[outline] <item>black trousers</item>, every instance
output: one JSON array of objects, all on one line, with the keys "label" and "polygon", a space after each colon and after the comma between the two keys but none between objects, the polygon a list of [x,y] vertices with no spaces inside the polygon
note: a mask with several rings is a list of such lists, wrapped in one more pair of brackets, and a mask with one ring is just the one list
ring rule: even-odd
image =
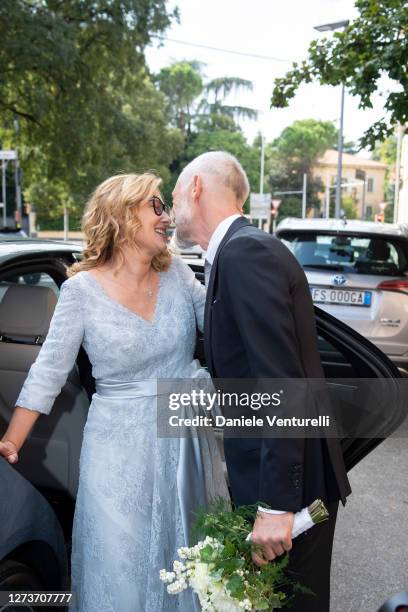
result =
[{"label": "black trousers", "polygon": [[289,564],[286,571],[289,578],[311,589],[314,595],[300,593],[295,595],[291,603],[280,610],[287,612],[330,612],[330,573],[333,541],[339,502],[326,504],[330,516],[328,520],[310,529],[293,540],[292,549],[289,554]]}]

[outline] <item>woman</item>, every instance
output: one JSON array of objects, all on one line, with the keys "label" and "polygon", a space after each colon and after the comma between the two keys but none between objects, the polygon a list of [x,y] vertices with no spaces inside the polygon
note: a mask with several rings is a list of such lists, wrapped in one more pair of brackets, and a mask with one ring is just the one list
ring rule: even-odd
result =
[{"label": "woman", "polygon": [[80,462],[80,478],[74,520],[72,558],[72,588],[76,595],[75,611],[86,612],[192,611],[197,606],[192,594],[186,591],[178,597],[169,596],[159,578],[160,569],[170,567],[179,547],[187,544],[189,523],[193,510],[215,496],[227,495],[221,463],[213,437],[197,439],[159,439],[156,432],[156,380],[162,378],[186,378],[208,376],[193,357],[197,326],[202,329],[205,294],[204,289],[184,262],[168,253],[166,237],[169,215],[159,193],[160,179],[152,174],[112,176],[97,188],[87,205],[82,226],[87,240],[83,260],[69,268],[69,278],[63,285],[46,340],[27,378],[16,403],[16,408],[0,447],[0,452],[13,464],[17,459],[19,450],[40,413],[48,414],[75,361],[80,345],[84,346],[92,365],[96,386],[85,427]]}]

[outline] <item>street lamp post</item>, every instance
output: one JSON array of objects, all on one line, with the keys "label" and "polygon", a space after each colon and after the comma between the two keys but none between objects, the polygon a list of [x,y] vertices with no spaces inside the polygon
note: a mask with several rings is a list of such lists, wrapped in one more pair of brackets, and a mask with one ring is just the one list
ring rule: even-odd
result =
[{"label": "street lamp post", "polygon": [[344,112],[344,105],[345,89],[344,84],[342,84],[341,91],[341,102],[340,125],[339,129],[338,150],[337,177],[336,183],[335,206],[335,217],[338,218],[340,217],[341,209],[341,194],[342,172],[343,143],[343,134]]},{"label": "street lamp post", "polygon": [[6,195],[7,191],[6,190],[6,176],[7,162],[4,158],[2,161],[2,194],[3,216],[3,226],[6,227],[7,225],[7,216]]},{"label": "street lamp post", "polygon": [[[335,217],[339,219],[341,210],[341,195],[342,173],[343,140],[344,112],[344,107],[345,87],[343,82],[341,89],[341,105],[340,120],[338,144],[338,153],[337,174],[336,183],[335,206]],[[316,26],[314,29],[320,32],[333,31],[339,29],[345,29],[349,24],[349,20],[344,20],[342,21]]]},{"label": "street lamp post", "polygon": [[304,173],[303,176],[302,200],[302,218],[304,219],[306,218],[307,202],[307,173]]},{"label": "street lamp post", "polygon": [[399,213],[398,209],[399,201],[399,188],[400,184],[401,164],[401,157],[402,139],[405,131],[405,127],[399,124],[396,129],[397,135],[397,148],[396,159],[395,180],[394,203],[393,221],[396,223],[398,222]]},{"label": "street lamp post", "polygon": [[262,196],[264,189],[264,172],[265,150],[265,142],[263,132],[260,133],[261,141],[261,155],[260,176],[260,193]]}]

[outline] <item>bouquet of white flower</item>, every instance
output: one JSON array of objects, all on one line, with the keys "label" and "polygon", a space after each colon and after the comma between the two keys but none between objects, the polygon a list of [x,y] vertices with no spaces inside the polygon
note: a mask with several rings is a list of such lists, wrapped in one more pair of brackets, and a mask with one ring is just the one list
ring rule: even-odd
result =
[{"label": "bouquet of white flower", "polygon": [[[242,506],[232,511],[226,505],[224,500],[217,500],[210,509],[200,511],[193,529],[197,542],[194,546],[179,548],[178,553],[180,560],[173,561],[173,571],[160,570],[160,579],[166,583],[168,593],[176,595],[190,586],[198,596],[203,612],[214,612],[271,611],[288,603],[287,595],[281,590],[283,586],[290,587],[293,593],[297,591],[310,592],[310,590],[288,579],[284,571],[288,563],[288,555],[260,567],[252,562],[252,550],[259,547],[248,539],[256,511],[256,506]],[[302,531],[327,518],[329,514],[320,499],[307,508],[295,515],[296,536],[300,533],[299,528],[302,523]]]}]

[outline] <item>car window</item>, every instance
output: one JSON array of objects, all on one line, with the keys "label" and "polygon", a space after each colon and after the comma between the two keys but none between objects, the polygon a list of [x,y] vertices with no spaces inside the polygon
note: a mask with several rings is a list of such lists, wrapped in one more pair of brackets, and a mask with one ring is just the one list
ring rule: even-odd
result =
[{"label": "car window", "polygon": [[308,233],[286,232],[279,236],[286,246],[291,250],[303,267],[314,267],[320,269],[335,269],[358,274],[383,275],[397,276],[408,275],[408,242],[381,236],[355,236],[342,233],[337,235],[307,232]]},{"label": "car window", "polygon": [[41,272],[27,272],[25,273],[3,277],[0,281],[0,301],[11,283],[16,284],[34,286],[43,286],[52,289],[58,298],[59,292],[59,288],[58,286],[49,274]]}]

